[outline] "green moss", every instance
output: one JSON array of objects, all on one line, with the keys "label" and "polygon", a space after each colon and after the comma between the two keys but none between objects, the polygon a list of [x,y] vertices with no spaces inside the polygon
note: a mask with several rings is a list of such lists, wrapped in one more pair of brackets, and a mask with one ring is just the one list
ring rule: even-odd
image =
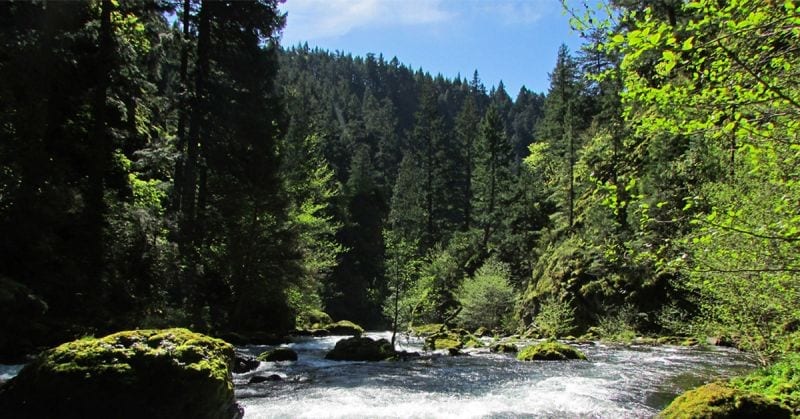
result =
[{"label": "green moss", "polygon": [[295,361],[299,358],[297,354],[294,350],[287,348],[277,348],[270,351],[262,352],[256,359],[263,362],[288,361]]},{"label": "green moss", "polygon": [[585,354],[570,346],[554,341],[548,341],[523,348],[517,355],[517,359],[525,361],[540,360],[568,360],[573,359],[586,360]]},{"label": "green moss", "polygon": [[[0,400],[1,410],[14,416],[47,416],[55,412],[67,412],[65,417],[96,417],[106,411],[114,411],[116,417],[192,417],[205,418],[230,417],[235,407],[230,367],[234,357],[233,347],[221,340],[194,333],[185,329],[125,331],[100,338],[86,338],[63,344],[42,354],[39,359],[22,370],[19,375],[4,388]],[[122,406],[138,406],[127,411]]]},{"label": "green moss", "polygon": [[430,350],[438,350],[461,349],[464,345],[461,335],[457,333],[446,331],[447,332],[442,332],[431,335],[426,338],[424,348]]},{"label": "green moss", "polygon": [[757,394],[734,388],[722,383],[711,383],[685,393],[677,398],[665,409],[659,414],[660,418],[668,419],[673,418],[760,418],[787,418],[791,417],[789,410],[784,407]]},{"label": "green moss", "polygon": [[478,337],[492,337],[494,334],[489,330],[485,327],[478,327],[473,334]]},{"label": "green moss", "polygon": [[317,309],[309,309],[298,314],[296,320],[300,328],[305,329],[316,329],[323,328],[333,323],[332,318],[326,313]]},{"label": "green moss", "polygon": [[411,331],[413,335],[426,337],[440,332],[444,330],[444,324],[426,324],[412,327]]},{"label": "green moss", "polygon": [[517,353],[518,349],[516,345],[512,343],[506,342],[498,343],[491,346],[490,349],[491,352],[500,353]]},{"label": "green moss", "polygon": [[335,335],[342,335],[359,336],[364,333],[364,329],[360,326],[350,321],[346,320],[341,320],[326,327],[326,329],[330,334]]},{"label": "green moss", "polygon": [[485,347],[484,343],[476,336],[474,335],[468,335],[462,339],[463,347],[466,348],[480,348]]}]

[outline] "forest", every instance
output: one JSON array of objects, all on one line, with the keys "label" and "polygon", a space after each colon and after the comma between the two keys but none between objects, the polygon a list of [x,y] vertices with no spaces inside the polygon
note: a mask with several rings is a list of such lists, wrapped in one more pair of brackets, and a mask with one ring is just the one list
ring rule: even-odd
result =
[{"label": "forest", "polygon": [[792,1],[616,0],[589,8],[564,6],[586,42],[578,52],[561,46],[553,69],[529,69],[551,75],[548,92],[507,92],[503,84],[485,87],[478,72],[452,78],[413,69],[378,53],[364,56],[279,43],[285,20],[276,0],[221,2],[202,0],[102,0],[87,2],[2,2],[0,9],[0,352],[8,360],[81,336],[131,329],[182,326],[214,335],[287,334],[321,311],[378,330],[435,323],[545,336],[592,336],[620,340],[641,336],[724,337],[768,364],[800,348],[800,182],[800,7]]}]

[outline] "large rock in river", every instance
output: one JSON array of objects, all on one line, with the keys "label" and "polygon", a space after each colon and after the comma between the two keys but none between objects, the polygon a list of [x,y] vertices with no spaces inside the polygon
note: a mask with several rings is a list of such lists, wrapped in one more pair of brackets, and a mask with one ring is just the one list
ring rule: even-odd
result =
[{"label": "large rock in river", "polygon": [[41,354],[38,359],[23,369],[20,374],[0,389],[0,411],[5,417],[116,418],[221,418],[228,419],[241,416],[241,411],[235,402],[230,367],[234,358],[234,348],[224,341],[182,329],[144,330],[119,332],[102,338],[85,338],[60,345]]},{"label": "large rock in river", "polygon": [[350,321],[346,320],[341,320],[337,322],[330,325],[325,328],[331,335],[340,335],[359,336],[364,333],[364,329],[360,326]]},{"label": "large rock in river", "polygon": [[364,361],[379,361],[388,359],[394,357],[396,354],[390,342],[385,339],[381,339],[376,341],[367,337],[353,337],[338,341],[333,349],[326,354],[326,359],[335,360]]},{"label": "large rock in river", "polygon": [[298,354],[294,350],[287,348],[277,348],[270,351],[266,351],[260,354],[257,358],[258,361],[270,362],[281,361],[298,361]]},{"label": "large rock in river", "polygon": [[779,404],[754,393],[748,392],[719,383],[710,383],[685,393],[677,398],[664,410],[657,416],[664,419],[681,418],[689,419],[702,418],[716,419],[731,418],[770,418],[779,419],[792,417],[791,411]]},{"label": "large rock in river", "polygon": [[563,344],[556,341],[548,341],[523,348],[517,355],[517,359],[525,361],[542,360],[570,360],[572,359],[587,360],[583,353],[569,345]]}]

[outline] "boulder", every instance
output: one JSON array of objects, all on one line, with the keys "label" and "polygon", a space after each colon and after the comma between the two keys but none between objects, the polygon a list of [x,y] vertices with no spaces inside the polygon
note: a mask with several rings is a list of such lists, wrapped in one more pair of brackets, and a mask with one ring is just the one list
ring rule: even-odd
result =
[{"label": "boulder", "polygon": [[490,351],[496,353],[518,353],[518,347],[512,343],[504,342],[500,342],[502,343],[497,343],[490,346]]},{"label": "boulder", "polygon": [[59,418],[170,418],[183,417],[228,419],[241,416],[242,411],[235,402],[230,368],[234,358],[234,348],[224,341],[182,329],[124,331],[100,338],[85,338],[66,343],[42,353],[38,359],[24,368],[20,374],[0,389],[0,412],[7,417],[50,417],[57,412]]},{"label": "boulder", "polygon": [[256,359],[263,362],[290,361],[297,361],[298,357],[297,353],[293,350],[288,348],[277,348],[270,351],[266,351],[260,354]]},{"label": "boulder", "polygon": [[242,374],[256,369],[259,365],[260,361],[248,355],[241,354],[237,353],[235,356],[232,372],[238,374]]},{"label": "boulder", "polygon": [[478,337],[490,337],[494,336],[494,335],[491,330],[490,330],[485,327],[482,326],[475,330],[476,331],[472,334]]},{"label": "boulder", "polygon": [[685,393],[677,398],[657,416],[664,419],[679,418],[779,418],[791,418],[791,411],[776,402],[767,399],[757,394],[733,388],[721,383],[710,383]]},{"label": "boulder", "polygon": [[316,337],[323,337],[328,336],[332,333],[326,329],[315,329],[310,331],[311,336]]},{"label": "boulder", "polygon": [[376,341],[367,337],[353,337],[338,341],[333,349],[326,354],[325,358],[331,360],[368,361],[379,361],[388,359],[397,356],[390,342],[385,339],[381,339]]},{"label": "boulder", "polygon": [[411,327],[411,333],[416,336],[425,337],[431,336],[431,335],[439,333],[445,330],[445,326],[442,324],[426,324],[422,325]]},{"label": "boulder", "polygon": [[706,340],[707,345],[726,347],[735,347],[735,343],[730,337],[724,336],[716,336],[712,337],[708,337]]},{"label": "boulder", "polygon": [[473,335],[470,335],[463,338],[462,339],[463,344],[464,348],[483,348],[485,345],[480,339]]},{"label": "boulder", "polygon": [[560,343],[556,341],[545,342],[525,347],[517,354],[517,359],[525,361],[540,360],[568,360],[573,359],[586,360],[585,355],[578,350],[568,345]]},{"label": "boulder", "polygon": [[322,328],[333,323],[332,318],[326,313],[320,310],[312,309],[300,313],[297,317],[297,323],[307,329]]},{"label": "boulder", "polygon": [[341,320],[326,327],[326,330],[332,335],[338,335],[359,336],[364,333],[364,329],[360,326],[350,321],[345,320]]},{"label": "boulder", "polygon": [[464,346],[460,334],[449,331],[442,332],[436,333],[427,337],[424,345],[425,349],[432,350],[448,350],[452,348],[460,349]]}]

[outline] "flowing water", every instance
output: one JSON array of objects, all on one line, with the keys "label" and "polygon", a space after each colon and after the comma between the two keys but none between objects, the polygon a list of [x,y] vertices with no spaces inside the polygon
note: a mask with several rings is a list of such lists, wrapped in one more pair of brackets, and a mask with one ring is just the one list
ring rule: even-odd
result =
[{"label": "flowing water", "polygon": [[[234,376],[237,397],[245,409],[245,418],[302,417],[370,418],[389,417],[432,418],[471,418],[486,417],[509,418],[567,418],[580,417],[601,418],[652,417],[677,395],[702,383],[743,373],[752,369],[752,365],[743,355],[734,350],[717,348],[705,349],[673,347],[619,347],[599,344],[580,346],[590,361],[540,362],[519,362],[510,354],[494,354],[485,349],[471,351],[463,356],[452,357],[441,353],[423,353],[422,357],[406,361],[369,363],[324,360],[324,356],[342,336],[307,338],[283,346],[293,348],[299,355],[298,362],[262,362],[256,371]],[[420,339],[402,337],[398,349],[422,351]],[[273,374],[283,377],[281,381],[247,384],[252,375],[268,376]],[[272,347],[252,346],[239,349],[254,355]],[[390,333],[367,333],[372,338],[390,338]]]}]

